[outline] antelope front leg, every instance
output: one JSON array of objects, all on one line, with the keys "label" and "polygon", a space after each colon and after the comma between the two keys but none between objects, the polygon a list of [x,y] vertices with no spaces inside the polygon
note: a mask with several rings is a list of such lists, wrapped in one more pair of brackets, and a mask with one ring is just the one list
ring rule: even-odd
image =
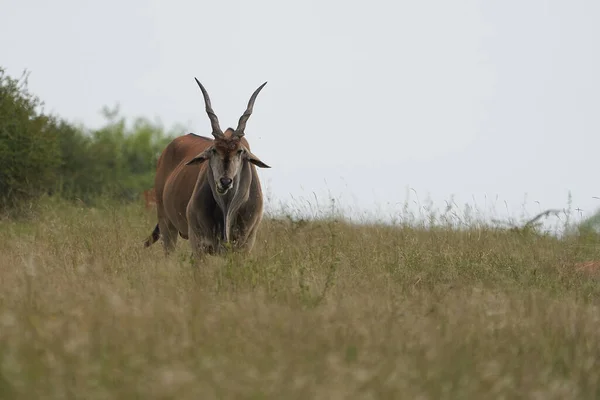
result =
[{"label": "antelope front leg", "polygon": [[256,239],[257,230],[255,225],[249,232],[247,232],[245,236],[241,236],[235,239],[235,243],[234,250],[239,253],[248,255],[250,253],[254,246]]},{"label": "antelope front leg", "polygon": [[199,261],[203,261],[206,255],[214,255],[216,246],[212,239],[205,236],[198,232],[189,232],[189,238],[192,252],[192,256]]}]

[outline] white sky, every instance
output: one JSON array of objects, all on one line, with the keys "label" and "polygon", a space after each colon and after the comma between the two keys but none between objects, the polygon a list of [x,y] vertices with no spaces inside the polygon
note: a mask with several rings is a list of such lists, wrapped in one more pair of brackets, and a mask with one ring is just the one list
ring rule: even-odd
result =
[{"label": "white sky", "polygon": [[264,81],[269,82],[259,96],[245,132],[254,152],[273,168],[258,171],[273,202],[313,198],[313,191],[324,199],[329,192],[354,210],[388,213],[401,208],[409,187],[416,191],[422,204],[428,196],[438,208],[453,195],[459,206],[469,203],[496,215],[520,216],[525,201],[529,215],[542,209],[566,207],[570,189],[574,205],[588,215],[600,206],[598,153],[600,142],[600,2],[592,0],[502,0],[361,1],[349,0],[158,1],[0,0],[0,63],[13,77],[30,70],[29,88],[46,102],[46,110],[94,128],[103,123],[100,108],[119,103],[125,116],[159,117],[167,127],[181,122],[196,134],[210,135],[210,126],[194,76],[206,86],[223,127],[236,124],[252,92]]}]

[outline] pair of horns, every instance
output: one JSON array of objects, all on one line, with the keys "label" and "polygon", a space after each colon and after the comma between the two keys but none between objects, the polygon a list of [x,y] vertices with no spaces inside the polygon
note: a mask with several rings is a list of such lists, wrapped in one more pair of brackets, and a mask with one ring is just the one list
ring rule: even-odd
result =
[{"label": "pair of horns", "polygon": [[[223,132],[220,127],[218,119],[212,108],[209,96],[203,85],[199,82],[197,78],[194,78],[202,91],[205,103],[207,113],[211,122],[212,130],[212,135],[216,138],[223,138],[224,136]],[[244,136],[244,131],[248,120],[252,113],[255,100],[258,94],[267,82],[265,82],[255,90],[250,99],[246,110],[240,118],[236,129],[233,136],[240,137]]]}]

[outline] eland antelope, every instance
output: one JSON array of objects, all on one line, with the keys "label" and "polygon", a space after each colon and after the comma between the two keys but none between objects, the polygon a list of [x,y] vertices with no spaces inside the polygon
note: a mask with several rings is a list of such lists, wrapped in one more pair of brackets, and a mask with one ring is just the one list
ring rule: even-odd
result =
[{"label": "eland antelope", "polygon": [[252,113],[256,97],[267,82],[258,87],[251,96],[246,110],[240,118],[236,129],[229,128],[222,132],[218,119],[212,108],[209,96],[202,84],[195,78],[203,94],[206,112],[211,122],[213,139],[193,134],[189,134],[175,138],[163,151],[158,161],[155,179],[155,189],[158,222],[152,233],[145,241],[146,248],[162,237],[165,253],[169,254],[175,247],[178,235],[189,240],[194,256],[201,257],[205,254],[216,254],[222,251],[226,242],[234,248],[249,252],[254,244],[258,226],[263,215],[263,199],[260,181],[255,167],[271,168],[250,151],[250,147],[244,135],[246,124]]}]

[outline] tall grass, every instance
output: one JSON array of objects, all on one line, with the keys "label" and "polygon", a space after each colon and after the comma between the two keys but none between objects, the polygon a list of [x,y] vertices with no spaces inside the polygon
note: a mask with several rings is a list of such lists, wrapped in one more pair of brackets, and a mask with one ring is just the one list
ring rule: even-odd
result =
[{"label": "tall grass", "polygon": [[176,253],[165,259],[159,242],[147,250],[141,244],[156,222],[154,214],[138,205],[86,208],[49,201],[29,211],[29,217],[0,221],[0,397],[10,399],[167,399],[247,398],[252,399],[301,399],[398,398],[417,399],[474,398],[589,399],[600,397],[600,284],[596,275],[576,271],[574,263],[600,258],[600,248],[594,236],[557,238],[527,230],[512,230],[476,225],[464,230],[442,225],[427,228],[410,225],[353,225],[334,218],[311,221],[292,219],[264,219],[253,254],[209,257],[203,265],[194,268],[187,241],[180,242]]}]

